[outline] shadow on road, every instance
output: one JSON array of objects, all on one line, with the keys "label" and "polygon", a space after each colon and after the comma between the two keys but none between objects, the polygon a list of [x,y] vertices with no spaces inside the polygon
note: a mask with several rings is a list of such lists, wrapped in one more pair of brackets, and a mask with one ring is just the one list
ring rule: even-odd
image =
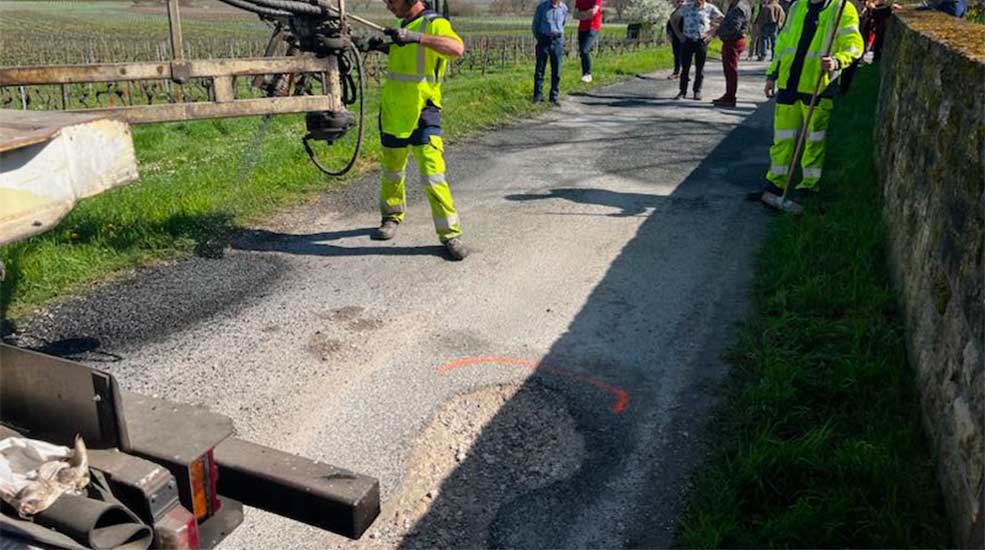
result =
[{"label": "shadow on road", "polygon": [[240,250],[271,252],[328,257],[339,256],[389,255],[406,256],[419,256],[424,255],[446,257],[445,247],[439,245],[411,247],[400,247],[381,244],[377,246],[346,246],[327,244],[325,243],[350,238],[359,238],[367,241],[373,231],[371,227],[350,230],[304,234],[287,234],[264,230],[248,230],[239,235],[232,243],[233,248]]},{"label": "shadow on road", "polygon": [[[452,547],[558,548],[563,547],[665,547],[671,545],[673,522],[681,510],[686,481],[704,453],[696,435],[700,434],[727,368],[721,357],[731,337],[731,327],[741,319],[748,300],[753,258],[765,230],[766,209],[743,201],[745,194],[758,188],[768,162],[769,124],[737,125],[669,196],[585,188],[556,188],[544,193],[507,195],[511,201],[568,201],[616,208],[615,217],[634,216],[653,210],[599,282],[563,336],[552,345],[519,392],[549,392],[563,403],[585,445],[580,468],[564,479],[537,478],[540,465],[528,463],[504,442],[515,441],[517,445],[552,445],[534,431],[515,435],[529,409],[515,398],[506,402],[481,432],[466,457],[444,481],[430,509],[401,543],[401,548]],[[447,375],[468,376],[468,369],[497,368],[495,364],[464,366]],[[616,411],[617,389],[628,399],[624,410]],[[623,158],[641,160],[642,151],[623,151]],[[770,108],[764,104],[751,116],[765,118]]]},{"label": "shadow on road", "polygon": [[611,207],[620,210],[607,215],[611,217],[622,217],[639,216],[656,207],[669,203],[675,206],[680,206],[698,209],[707,207],[707,201],[701,197],[693,198],[675,198],[643,193],[623,193],[604,189],[582,188],[553,189],[546,193],[538,194],[517,194],[505,196],[507,200],[522,202],[555,199],[560,199],[576,203]]}]

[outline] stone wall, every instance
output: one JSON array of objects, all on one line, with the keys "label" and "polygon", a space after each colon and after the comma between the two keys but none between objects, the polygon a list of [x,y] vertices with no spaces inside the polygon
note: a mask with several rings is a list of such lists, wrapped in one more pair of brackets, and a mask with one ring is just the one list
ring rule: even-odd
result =
[{"label": "stone wall", "polygon": [[898,11],[889,25],[881,67],[881,82],[876,133],[877,162],[889,235],[891,266],[906,318],[908,354],[917,374],[927,434],[939,461],[938,469],[956,545],[982,547],[985,456],[985,278],[983,271],[983,246],[985,235],[985,27],[934,12]]}]

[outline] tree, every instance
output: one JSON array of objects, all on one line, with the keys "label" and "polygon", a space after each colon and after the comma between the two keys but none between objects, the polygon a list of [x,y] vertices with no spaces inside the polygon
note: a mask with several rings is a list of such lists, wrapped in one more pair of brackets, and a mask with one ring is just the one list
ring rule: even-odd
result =
[{"label": "tree", "polygon": [[493,0],[490,5],[489,8],[490,13],[494,15],[506,15],[512,13],[512,6],[510,0]]},{"label": "tree", "polygon": [[624,21],[623,17],[624,13],[634,0],[609,0],[605,2],[604,1],[603,5],[615,10],[617,20]]},{"label": "tree", "polygon": [[628,0],[628,4],[625,8],[628,20],[651,25],[658,29],[663,27],[673,11],[674,6],[671,0]]}]

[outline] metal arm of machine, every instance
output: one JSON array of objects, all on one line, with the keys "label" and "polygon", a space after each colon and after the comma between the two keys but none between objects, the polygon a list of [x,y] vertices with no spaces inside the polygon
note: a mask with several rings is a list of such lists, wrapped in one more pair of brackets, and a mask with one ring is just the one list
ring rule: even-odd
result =
[{"label": "metal arm of machine", "polygon": [[[350,36],[349,19],[378,31],[383,27],[365,19],[346,13],[344,0],[315,0],[311,3],[294,0],[220,0],[227,4],[250,12],[273,25],[274,30],[264,58],[226,59],[186,59],[178,0],[168,0],[172,60],[160,62],[114,63],[49,66],[0,67],[0,87],[16,87],[61,85],[66,98],[65,85],[100,83],[113,86],[153,82],[173,82],[166,102],[150,99],[144,104],[105,105],[82,109],[64,109],[102,114],[133,124],[295,113],[306,113],[307,133],[303,140],[305,148],[315,165],[329,175],[341,175],[354,165],[361,145],[364,123],[362,109],[363,81],[361,57]],[[309,142],[320,141],[332,144],[358,125],[359,136],[352,158],[340,172],[326,169],[315,158]],[[254,91],[244,95],[238,77],[246,77]],[[194,98],[186,86],[196,82],[204,91]],[[287,56],[274,56],[278,44],[286,43],[289,47]],[[346,107],[358,103],[360,107],[358,120]]]}]

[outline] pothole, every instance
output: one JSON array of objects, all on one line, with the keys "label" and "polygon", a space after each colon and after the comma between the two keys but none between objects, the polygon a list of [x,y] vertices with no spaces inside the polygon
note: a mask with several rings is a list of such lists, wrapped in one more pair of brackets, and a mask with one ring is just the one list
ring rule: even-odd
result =
[{"label": "pothole", "polygon": [[457,397],[444,405],[421,435],[410,459],[410,471],[400,494],[392,499],[360,545],[365,548],[477,548],[488,547],[488,527],[500,508],[534,490],[571,476],[579,467],[585,456],[585,444],[562,399],[546,388],[530,385],[520,386],[495,386]]}]

